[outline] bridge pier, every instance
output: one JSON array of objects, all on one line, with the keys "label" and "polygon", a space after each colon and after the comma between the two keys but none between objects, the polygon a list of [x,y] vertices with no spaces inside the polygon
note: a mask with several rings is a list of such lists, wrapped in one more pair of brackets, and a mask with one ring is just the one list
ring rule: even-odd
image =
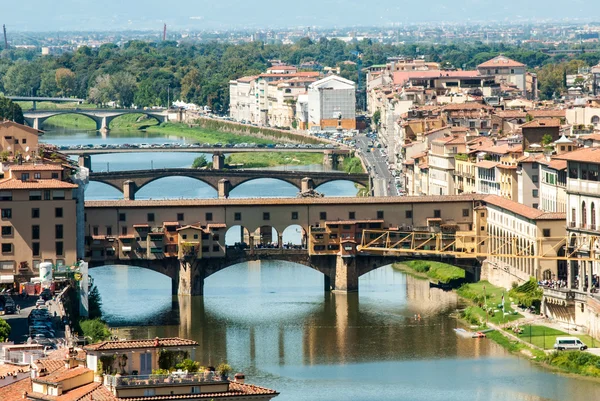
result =
[{"label": "bridge pier", "polygon": [[[91,155],[79,155],[78,160],[78,165],[81,167],[87,168],[91,173],[92,169],[91,160]],[[38,119],[34,120],[37,121],[37,120]]]},{"label": "bridge pier", "polygon": [[314,189],[315,187],[314,182],[311,178],[307,177],[306,177],[302,179],[301,184],[301,192],[308,192]]},{"label": "bridge pier", "polygon": [[356,257],[345,258],[341,256],[336,257],[335,275],[334,292],[353,292],[358,291],[358,285],[359,273],[356,264]]},{"label": "bridge pier", "polygon": [[225,167],[225,156],[221,153],[217,153],[213,154],[213,169],[220,170],[224,169]]},{"label": "bridge pier", "polygon": [[229,180],[227,179],[220,179],[218,183],[218,198],[221,199],[226,199],[230,196],[229,195],[231,188],[231,184]]},{"label": "bridge pier", "polygon": [[97,131],[99,131],[103,133],[107,133],[110,129],[109,128],[109,124],[110,120],[105,116],[97,120],[96,121],[96,125]]},{"label": "bridge pier", "polygon": [[330,150],[326,150],[323,154],[323,165],[324,165],[334,170],[338,168],[338,155],[332,151]]},{"label": "bridge pier", "polygon": [[135,195],[137,190],[137,186],[135,182],[130,180],[128,180],[123,183],[123,192],[124,200],[135,200]]},{"label": "bridge pier", "polygon": [[202,276],[198,265],[199,261],[195,261],[179,260],[179,269],[177,291],[177,295],[195,296],[199,296],[203,295],[204,277]]}]

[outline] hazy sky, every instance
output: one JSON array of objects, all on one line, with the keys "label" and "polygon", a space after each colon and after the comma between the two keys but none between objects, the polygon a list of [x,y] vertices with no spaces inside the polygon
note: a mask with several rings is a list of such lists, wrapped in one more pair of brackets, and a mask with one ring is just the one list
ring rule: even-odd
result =
[{"label": "hazy sky", "polygon": [[160,29],[164,21],[174,29],[211,29],[215,28],[276,27],[311,25],[321,26],[386,25],[396,22],[404,23],[434,21],[463,22],[507,21],[576,18],[600,20],[600,1],[596,0],[379,0],[372,1],[358,0],[179,0],[172,1],[160,0],[27,0],[12,2],[0,11],[0,24],[5,23],[9,29],[24,31],[93,30]]}]

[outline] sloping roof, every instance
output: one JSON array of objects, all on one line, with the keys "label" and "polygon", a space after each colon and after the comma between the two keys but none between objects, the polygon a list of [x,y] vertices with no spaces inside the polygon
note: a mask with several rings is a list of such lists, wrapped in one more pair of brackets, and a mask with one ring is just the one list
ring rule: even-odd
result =
[{"label": "sloping roof", "polygon": [[17,179],[13,178],[9,178],[4,180],[0,181],[0,189],[8,190],[29,189],[35,190],[38,189],[74,189],[78,187],[77,185],[66,182],[56,179],[52,179],[30,180],[24,181]]},{"label": "sloping roof", "polygon": [[28,132],[31,133],[39,135],[43,135],[43,131],[24,125],[8,120],[2,120],[4,121],[0,121],[0,129],[4,127],[16,127]]},{"label": "sloping roof", "polygon": [[483,200],[488,204],[502,208],[514,214],[517,214],[532,220],[566,220],[566,213],[550,213],[537,209],[528,206],[496,195],[488,195]]},{"label": "sloping roof", "polygon": [[479,162],[476,165],[476,167],[480,168],[489,169],[496,167],[499,163],[497,162],[484,160]]},{"label": "sloping roof", "polygon": [[172,338],[161,338],[151,339],[133,340],[111,341],[106,341],[86,346],[83,348],[87,351],[112,350],[133,349],[142,348],[165,347],[192,346],[199,345],[196,341],[176,337]]},{"label": "sloping roof", "polygon": [[443,106],[443,111],[474,110],[492,110],[493,107],[476,102],[466,102],[462,103],[453,103]]},{"label": "sloping roof", "polygon": [[30,392],[32,388],[32,382],[30,378],[25,378],[27,379],[20,380],[9,385],[0,388],[0,400],[5,401],[23,401],[23,392]]},{"label": "sloping roof", "polygon": [[547,127],[556,128],[561,126],[561,123],[559,119],[551,118],[547,118],[545,119],[536,119],[521,125],[521,128],[540,128]]},{"label": "sloping roof", "polygon": [[559,171],[564,170],[567,168],[567,161],[565,160],[557,160],[553,159],[548,163],[548,167]]},{"label": "sloping roof", "polygon": [[528,110],[527,113],[528,114],[535,118],[565,118],[566,116],[566,110],[562,109],[563,110],[549,109],[537,109],[535,110]]},{"label": "sloping roof", "polygon": [[402,85],[411,79],[421,79],[444,78],[468,78],[479,77],[481,76],[478,71],[449,71],[432,70],[428,71],[397,71],[393,72],[393,83],[396,85]]},{"label": "sloping roof", "polygon": [[39,171],[62,171],[63,169],[62,165],[58,164],[41,164],[25,163],[27,164],[15,165],[10,165],[6,166],[9,170],[14,171],[28,171],[32,170]]},{"label": "sloping roof", "polygon": [[61,369],[54,372],[48,375],[39,377],[34,379],[34,382],[46,383],[51,384],[57,384],[65,380],[73,378],[87,374],[93,371],[83,366],[79,366],[69,369]]},{"label": "sloping roof", "polygon": [[560,160],[573,161],[577,161],[595,163],[600,163],[600,148],[594,147],[589,148],[583,148],[570,152],[555,156],[554,158]]},{"label": "sloping roof", "polygon": [[477,66],[477,68],[485,68],[506,67],[525,67],[525,64],[520,63],[505,56],[499,55],[490,60],[487,61]]}]

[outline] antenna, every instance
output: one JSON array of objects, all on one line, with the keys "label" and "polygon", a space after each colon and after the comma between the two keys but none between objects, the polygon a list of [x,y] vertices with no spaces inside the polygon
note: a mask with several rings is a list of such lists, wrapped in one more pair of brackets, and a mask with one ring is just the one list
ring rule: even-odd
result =
[{"label": "antenna", "polygon": [[163,41],[166,41],[167,27],[166,23],[164,24],[163,33]]},{"label": "antenna", "polygon": [[7,38],[6,27],[4,24],[3,27],[4,39],[5,49],[8,49],[9,48]]}]

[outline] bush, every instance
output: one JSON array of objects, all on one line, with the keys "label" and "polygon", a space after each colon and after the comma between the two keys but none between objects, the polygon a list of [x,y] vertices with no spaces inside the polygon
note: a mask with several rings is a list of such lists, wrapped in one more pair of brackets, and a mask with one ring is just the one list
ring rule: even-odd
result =
[{"label": "bush", "polygon": [[176,369],[180,369],[191,373],[200,371],[200,366],[199,362],[194,361],[190,359],[186,359],[176,365]]},{"label": "bush", "polygon": [[205,155],[198,156],[200,157],[195,158],[192,164],[192,168],[202,168],[207,167],[208,163],[208,162]]},{"label": "bush", "polygon": [[11,327],[5,320],[1,319],[0,320],[0,342],[2,342],[7,341],[11,331]]},{"label": "bush", "polygon": [[79,325],[83,335],[89,339],[93,343],[103,341],[107,339],[111,336],[111,332],[105,322],[98,318],[94,319],[83,320],[79,322]]}]

